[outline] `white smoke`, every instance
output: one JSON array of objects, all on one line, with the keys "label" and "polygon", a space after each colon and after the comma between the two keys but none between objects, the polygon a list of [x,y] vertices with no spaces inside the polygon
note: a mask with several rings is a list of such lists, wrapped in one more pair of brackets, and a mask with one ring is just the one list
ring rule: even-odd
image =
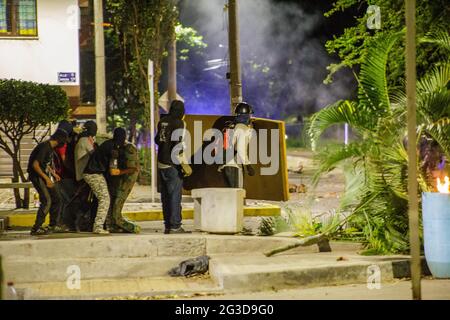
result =
[{"label": "white smoke", "polygon": [[[270,100],[272,114],[278,109],[290,106],[287,113],[309,114],[339,99],[348,98],[354,87],[353,80],[350,73],[342,73],[337,76],[334,83],[326,86],[322,82],[327,74],[326,67],[333,61],[324,48],[324,39],[314,37],[314,32],[324,20],[323,12],[305,12],[300,5],[289,3],[276,3],[272,0],[238,0],[240,13],[240,29],[241,55],[243,67],[244,96],[253,96],[258,95],[258,89],[254,85],[254,81],[246,70],[245,62],[250,61],[269,67],[269,78],[282,89],[283,94]],[[181,19],[183,23],[191,23],[205,39],[209,46],[208,50],[208,59],[228,59],[228,18],[224,8],[228,0],[183,0],[181,4]]]}]

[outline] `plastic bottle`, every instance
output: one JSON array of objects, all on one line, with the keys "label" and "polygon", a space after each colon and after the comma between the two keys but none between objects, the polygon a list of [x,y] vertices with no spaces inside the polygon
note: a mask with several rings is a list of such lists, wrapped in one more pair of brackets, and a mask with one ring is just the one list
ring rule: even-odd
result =
[{"label": "plastic bottle", "polygon": [[39,196],[38,193],[35,193],[34,196],[34,207],[37,208],[40,206]]},{"label": "plastic bottle", "polygon": [[6,300],[19,300],[18,297],[16,289],[15,290],[13,282],[8,282],[7,285],[6,292],[5,296]]},{"label": "plastic bottle", "polygon": [[118,160],[117,158],[113,158],[112,160],[111,158],[110,165],[110,169],[117,169],[118,167]]}]

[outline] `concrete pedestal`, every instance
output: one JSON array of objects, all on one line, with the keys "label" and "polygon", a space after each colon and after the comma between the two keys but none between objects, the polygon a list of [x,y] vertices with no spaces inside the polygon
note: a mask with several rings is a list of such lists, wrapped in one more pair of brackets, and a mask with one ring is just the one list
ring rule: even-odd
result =
[{"label": "concrete pedestal", "polygon": [[243,227],[244,201],[246,194],[244,189],[224,188],[206,188],[204,189],[196,189],[192,190],[191,194],[194,201],[194,226],[195,230],[220,234],[232,234],[241,232]]}]

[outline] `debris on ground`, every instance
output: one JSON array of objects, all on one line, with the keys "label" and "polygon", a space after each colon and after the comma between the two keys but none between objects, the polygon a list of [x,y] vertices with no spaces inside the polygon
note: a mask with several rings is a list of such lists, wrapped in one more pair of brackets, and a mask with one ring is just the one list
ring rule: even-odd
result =
[{"label": "debris on ground", "polygon": [[183,261],[176,267],[172,268],[168,273],[171,277],[180,277],[182,276],[189,277],[206,273],[209,269],[209,264],[210,256],[201,256],[196,258]]},{"label": "debris on ground", "polygon": [[348,261],[348,259],[344,257],[340,256],[342,257],[339,257],[335,260],[338,261]]},{"label": "debris on ground", "polygon": [[292,183],[290,184],[289,185],[289,192],[292,193],[306,193],[307,191],[306,185],[304,184],[297,185]]},{"label": "debris on ground", "polygon": [[288,172],[296,174],[302,174],[304,169],[304,167],[300,162],[297,167],[298,168],[292,169],[288,169]]}]

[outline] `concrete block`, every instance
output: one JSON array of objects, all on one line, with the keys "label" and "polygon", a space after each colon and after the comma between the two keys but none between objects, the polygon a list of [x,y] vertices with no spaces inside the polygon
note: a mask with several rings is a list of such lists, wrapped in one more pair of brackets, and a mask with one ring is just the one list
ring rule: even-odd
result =
[{"label": "concrete block", "polygon": [[175,237],[171,236],[170,238],[161,238],[154,241],[158,256],[188,256],[195,257],[207,254],[206,253],[206,238],[190,237]]},{"label": "concrete block", "polygon": [[242,231],[243,224],[245,189],[221,188],[206,188],[204,189],[196,189],[192,190],[192,197],[194,200],[194,227],[198,230],[211,233],[224,234],[234,234]]}]

